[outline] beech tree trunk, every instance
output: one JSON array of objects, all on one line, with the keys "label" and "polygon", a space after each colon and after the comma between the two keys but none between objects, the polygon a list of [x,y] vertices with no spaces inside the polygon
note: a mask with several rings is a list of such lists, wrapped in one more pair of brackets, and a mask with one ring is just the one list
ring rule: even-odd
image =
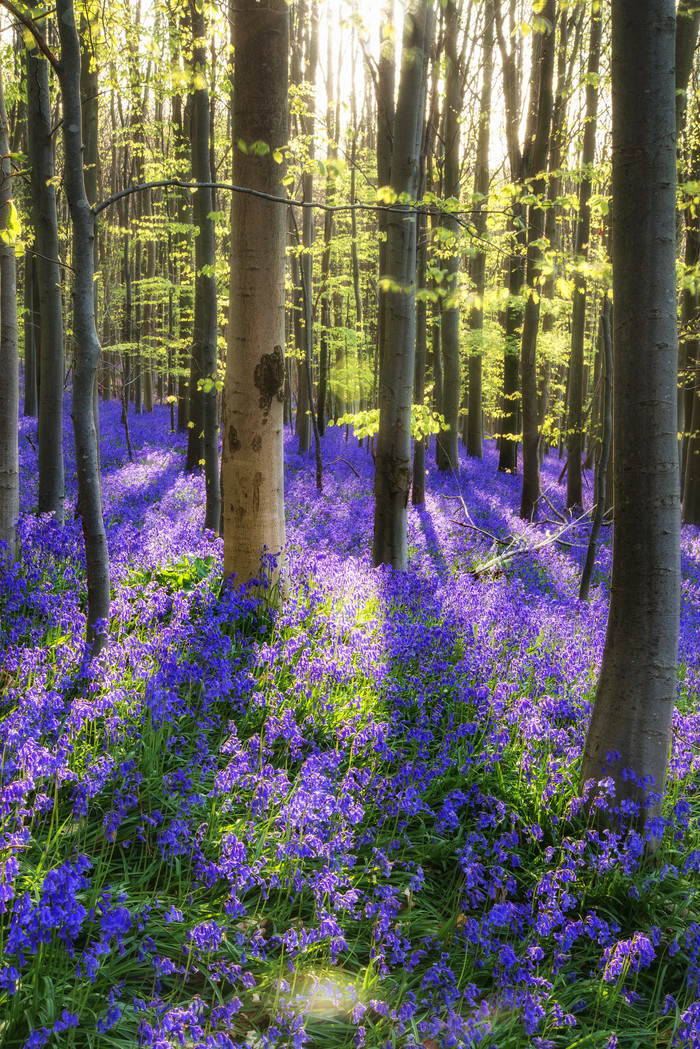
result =
[{"label": "beech tree trunk", "polygon": [[[219,532],[221,512],[220,476],[218,446],[219,437],[217,376],[218,364],[217,341],[216,234],[212,213],[214,209],[212,189],[200,188],[194,193],[195,255],[195,299],[194,303],[193,354],[202,381],[201,404],[203,411],[201,440],[194,440],[203,460],[206,493],[205,528]],[[209,97],[206,79],[207,70],[206,33],[204,10],[193,0],[190,9],[194,44],[192,59],[194,82],[192,113],[192,170],[194,181],[211,183]],[[196,463],[188,463],[190,469],[200,469],[199,458]]]},{"label": "beech tree trunk", "polygon": [[520,359],[523,444],[523,482],[519,517],[531,521],[536,514],[540,495],[539,462],[539,442],[537,372],[537,342],[539,327],[539,288],[534,288],[542,259],[541,241],[544,235],[545,218],[544,201],[546,193],[546,166],[552,110],[555,31],[555,0],[546,0],[541,14],[550,27],[548,31],[539,33],[537,42],[533,47],[531,94],[531,106],[536,113],[534,120],[535,134],[525,146],[523,160],[527,173],[532,175],[532,191],[538,201],[528,211],[527,279],[528,293],[524,312]]},{"label": "beech tree trunk", "polygon": [[574,272],[573,306],[571,330],[570,393],[567,432],[567,508],[581,507],[583,502],[582,475],[583,440],[584,436],[583,411],[584,392],[583,387],[585,326],[586,314],[586,281],[581,269],[587,260],[590,235],[590,200],[592,188],[592,169],[595,159],[598,92],[598,73],[600,53],[602,20],[600,12],[592,12],[586,86],[586,109],[579,189],[579,202],[575,246],[577,266]]},{"label": "beech tree trunk", "polygon": [[[376,84],[377,90],[377,139],[376,146],[377,168],[377,182],[379,190],[390,185],[395,115],[395,83],[396,73],[395,50],[395,0],[383,0],[380,16],[380,52]],[[377,319],[377,366],[380,372],[386,343],[385,324],[386,296],[380,283],[378,298]],[[388,213],[380,209],[377,215],[377,228],[379,233],[378,260],[380,282],[387,272],[387,245],[386,241]]]},{"label": "beech tree trunk", "polygon": [[[411,477],[411,411],[414,373],[415,323],[416,213],[412,205],[398,203],[387,215],[384,353],[380,365],[379,392],[379,422],[375,466],[375,507],[373,559],[375,565],[388,564],[401,571],[407,569],[407,511]],[[432,32],[432,6],[429,0],[412,0],[405,15],[401,73],[394,126],[390,186],[399,199],[403,193],[410,201],[416,198],[427,64]]]},{"label": "beech tree trunk", "polygon": [[[16,526],[19,510],[18,415],[19,411],[18,343],[16,284],[16,263],[14,243],[0,241],[0,517],[0,563],[7,556],[14,559],[16,552]],[[0,174],[0,230],[7,230],[13,192],[7,117],[5,105],[2,75],[0,71]]]},{"label": "beech tree trunk", "polygon": [[63,524],[65,491],[62,436],[64,361],[61,274],[58,259],[58,225],[55,189],[52,135],[53,127],[51,111],[47,61],[36,49],[26,53],[28,149],[32,173],[31,179],[37,284],[41,320],[39,366],[39,409],[38,413],[39,473],[38,509],[40,513],[53,513],[57,522]]},{"label": "beech tree trunk", "polygon": [[26,247],[24,257],[24,397],[23,414],[29,417],[38,417],[38,350],[37,343],[40,339],[40,318],[37,301],[34,254],[30,247]]},{"label": "beech tree trunk", "polygon": [[642,825],[659,812],[667,765],[676,692],[680,602],[679,507],[676,394],[677,333],[675,253],[676,244],[675,25],[675,0],[612,0],[613,193],[614,393],[614,530],[611,596],[606,639],[594,706],[583,755],[581,784],[611,776],[616,786],[615,805],[629,799],[640,804],[637,822]]},{"label": "beech tree trunk", "polygon": [[[478,136],[474,182],[475,207],[473,217],[475,236],[470,264],[470,276],[474,285],[474,301],[469,313],[469,326],[476,340],[480,340],[483,332],[483,301],[485,289],[485,246],[482,242],[486,235],[489,182],[489,160],[494,32],[493,0],[486,0],[484,8],[483,67]],[[481,347],[477,344],[476,352],[471,352],[468,361],[468,411],[466,441],[467,454],[481,459],[483,453],[482,364]]]},{"label": "beech tree trunk", "polygon": [[100,353],[100,346],[96,330],[93,295],[94,277],[94,220],[86,195],[83,171],[83,148],[81,128],[80,69],[80,48],[72,0],[57,0],[57,20],[62,52],[58,69],[63,105],[64,181],[72,225],[74,274],[73,289],[73,322],[75,334],[72,418],[75,438],[79,504],[86,554],[88,609],[86,637],[94,656],[105,646],[110,609],[109,561],[102,509],[97,437],[93,407],[93,395]]},{"label": "beech tree trunk", "polygon": [[[446,425],[437,435],[437,469],[459,472],[458,446],[459,442],[459,416],[461,393],[460,342],[460,313],[457,298],[460,255],[459,248],[459,223],[455,215],[446,214],[441,222],[446,235],[443,247],[447,254],[444,260],[446,297],[443,301],[441,312],[441,343],[443,362],[443,381],[442,412]],[[446,67],[444,134],[444,197],[458,202],[460,189],[460,159],[462,91],[458,46],[458,12],[456,0],[447,0],[445,14],[445,51]]]},{"label": "beech tree trunk", "polygon": [[[286,224],[285,206],[236,193],[232,199],[230,300],[223,447],[224,529],[224,569],[227,577],[236,576],[236,583],[277,584],[285,538],[283,476],[284,331],[284,291]],[[289,19],[286,0],[238,0],[234,14],[233,183],[283,197],[283,165],[276,163],[273,153],[286,145],[288,131],[287,98]],[[264,157],[237,147],[240,143],[266,142],[271,149]]]}]

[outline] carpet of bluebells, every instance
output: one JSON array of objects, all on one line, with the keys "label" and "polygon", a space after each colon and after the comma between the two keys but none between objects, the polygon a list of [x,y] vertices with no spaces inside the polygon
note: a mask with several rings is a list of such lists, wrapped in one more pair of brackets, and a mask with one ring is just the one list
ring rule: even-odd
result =
[{"label": "carpet of bluebells", "polygon": [[5,1049],[144,1047],[198,1049],[473,1046],[595,1049],[700,1046],[700,756],[700,536],[684,530],[681,659],[669,787],[658,847],[651,856],[637,833],[613,833],[588,819],[577,792],[579,760],[604,638],[611,531],[605,528],[588,604],[576,600],[590,520],[565,517],[555,454],[544,461],[544,519],[528,527],[517,519],[520,479],[499,474],[491,441],[482,461],[463,461],[460,479],[428,469],[426,504],[409,515],[410,572],[371,569],[372,461],[369,451],[336,427],[324,439],[324,494],[316,492],[314,462],[287,440],[288,598],[281,613],[222,583],[221,541],[203,530],[203,482],[183,472],[184,438],[170,433],[167,408],[131,420],[134,461],[128,459],[116,403],[102,405],[102,460],[113,586],[109,649],[97,660],[88,660],[84,644],[85,588],[69,422],[66,427],[68,510],[64,529],[31,513],[36,501],[35,422],[21,420],[22,504],[20,559],[0,568],[0,1044]]}]

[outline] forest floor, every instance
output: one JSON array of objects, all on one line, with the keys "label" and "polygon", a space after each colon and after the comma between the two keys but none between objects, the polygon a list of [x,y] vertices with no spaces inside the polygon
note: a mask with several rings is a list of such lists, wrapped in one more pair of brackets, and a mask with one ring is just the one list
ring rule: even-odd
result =
[{"label": "forest floor", "polygon": [[22,496],[21,559],[0,569],[0,1040],[3,1049],[53,1047],[312,1047],[516,1047],[596,1049],[700,1046],[700,709],[700,536],[684,528],[681,657],[669,784],[659,848],[650,859],[639,836],[598,831],[587,819],[578,796],[579,761],[605,633],[611,529],[605,529],[588,604],[576,599],[590,521],[567,517],[557,479],[562,463],[552,455],[543,467],[547,519],[527,527],[517,517],[521,479],[498,474],[491,441],[482,462],[463,460],[459,479],[429,470],[426,504],[409,513],[410,572],[371,569],[372,459],[336,428],[324,437],[325,491],[316,493],[314,465],[287,436],[286,471],[289,600],[279,615],[221,584],[221,541],[203,531],[203,483],[183,473],[183,437],[170,434],[166,408],[131,420],[136,461],[129,463],[116,404],[102,405],[102,455],[113,586],[110,646],[99,660],[87,660],[83,643],[85,588],[69,422],[65,430],[70,508],[65,529],[29,513],[36,497],[36,424],[21,421]]}]

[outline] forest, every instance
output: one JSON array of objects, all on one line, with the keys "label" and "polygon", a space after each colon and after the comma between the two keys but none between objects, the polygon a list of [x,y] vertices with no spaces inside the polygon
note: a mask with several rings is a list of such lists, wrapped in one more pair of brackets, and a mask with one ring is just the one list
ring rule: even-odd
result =
[{"label": "forest", "polygon": [[699,1049],[700,1026],[700,0],[150,0],[0,0],[0,1049],[53,1049]]}]

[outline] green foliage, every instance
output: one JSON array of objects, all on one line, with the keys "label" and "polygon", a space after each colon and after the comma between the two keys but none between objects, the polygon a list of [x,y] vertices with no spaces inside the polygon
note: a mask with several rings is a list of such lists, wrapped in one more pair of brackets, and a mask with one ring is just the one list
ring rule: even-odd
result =
[{"label": "green foliage", "polygon": [[[427,403],[422,405],[411,405],[411,436],[417,439],[423,439],[429,436],[447,428],[444,417],[430,408]],[[336,420],[329,420],[328,425],[352,426],[355,436],[359,439],[377,434],[379,429],[379,409],[344,414]]]}]

